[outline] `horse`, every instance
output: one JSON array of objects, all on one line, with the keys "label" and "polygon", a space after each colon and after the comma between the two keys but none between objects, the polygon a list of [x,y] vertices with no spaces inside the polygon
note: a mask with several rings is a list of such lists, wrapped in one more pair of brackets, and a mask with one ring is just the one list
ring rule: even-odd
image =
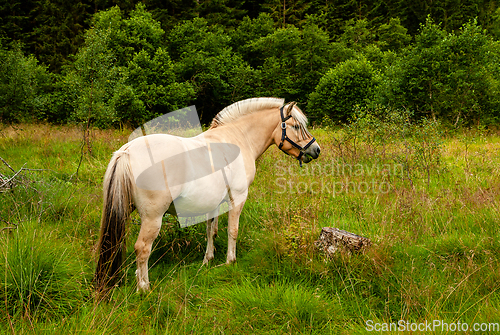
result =
[{"label": "horse", "polygon": [[154,134],[137,138],[127,143],[114,153],[108,165],[103,182],[103,209],[98,247],[99,257],[94,277],[94,284],[97,291],[107,291],[119,282],[124,253],[125,227],[133,211],[137,209],[141,222],[140,232],[134,246],[137,266],[136,275],[138,293],[149,291],[148,261],[153,243],[160,231],[163,215],[167,212],[173,214],[204,215],[207,223],[207,247],[203,262],[205,265],[214,258],[213,237],[217,234],[219,209],[224,200],[229,202],[228,219],[228,244],[226,264],[236,261],[236,243],[239,225],[239,218],[256,173],[256,160],[273,144],[287,154],[296,158],[301,163],[308,163],[319,156],[321,148],[307,129],[307,118],[294,102],[284,105],[284,99],[274,98],[253,98],[237,102],[225,108],[215,116],[209,129],[197,136],[186,138],[165,134]]}]

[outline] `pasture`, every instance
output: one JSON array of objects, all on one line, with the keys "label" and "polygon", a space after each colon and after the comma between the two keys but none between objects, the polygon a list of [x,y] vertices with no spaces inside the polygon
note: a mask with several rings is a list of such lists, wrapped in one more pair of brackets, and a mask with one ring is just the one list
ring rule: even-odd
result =
[{"label": "pasture", "polygon": [[[1,126],[0,155],[10,166],[0,161],[0,174],[13,181],[0,190],[0,333],[74,334],[365,334],[368,328],[403,321],[407,325],[439,321],[449,327],[467,324],[469,332],[475,323],[493,328],[500,323],[500,237],[498,228],[500,213],[500,137],[498,132],[478,128],[447,132],[432,124],[421,124],[411,129],[411,135],[384,128],[365,126],[360,122],[349,127],[310,128],[322,149],[321,157],[300,169],[298,162],[272,146],[257,162],[257,174],[241,216],[236,264],[218,266],[225,262],[227,243],[227,214],[221,216],[214,260],[209,266],[202,266],[206,243],[205,224],[180,229],[171,217],[165,217],[150,260],[151,292],[143,296],[135,293],[135,258],[133,247],[139,228],[136,215],[127,229],[127,271],[125,283],[115,289],[109,301],[97,302],[93,299],[92,281],[102,205],[102,179],[112,152],[126,142],[131,130],[92,130],[90,146],[82,146],[82,132],[77,127],[24,124],[13,127]],[[313,245],[323,227],[336,227],[372,239],[373,246],[364,254],[327,259]]]}]

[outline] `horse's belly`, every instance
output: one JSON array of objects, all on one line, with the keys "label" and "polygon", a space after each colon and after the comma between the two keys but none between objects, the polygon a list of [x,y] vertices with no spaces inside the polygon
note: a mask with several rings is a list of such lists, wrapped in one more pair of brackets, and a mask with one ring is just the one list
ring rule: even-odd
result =
[{"label": "horse's belly", "polygon": [[182,192],[173,202],[178,216],[196,216],[206,214],[215,210],[227,196],[227,190],[223,180],[216,175],[211,175],[184,184]]}]

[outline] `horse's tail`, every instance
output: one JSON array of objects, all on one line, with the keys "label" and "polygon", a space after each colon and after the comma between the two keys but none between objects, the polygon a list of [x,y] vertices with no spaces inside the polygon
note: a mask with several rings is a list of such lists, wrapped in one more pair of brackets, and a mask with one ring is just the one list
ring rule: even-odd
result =
[{"label": "horse's tail", "polygon": [[104,179],[103,186],[103,212],[101,220],[100,237],[98,245],[98,249],[99,257],[94,277],[94,285],[98,291],[103,291],[108,289],[115,285],[119,281],[121,274],[121,268],[124,256],[125,234],[125,227],[132,210],[132,190],[133,192],[132,174],[128,152],[119,150],[115,152],[107,168]]}]

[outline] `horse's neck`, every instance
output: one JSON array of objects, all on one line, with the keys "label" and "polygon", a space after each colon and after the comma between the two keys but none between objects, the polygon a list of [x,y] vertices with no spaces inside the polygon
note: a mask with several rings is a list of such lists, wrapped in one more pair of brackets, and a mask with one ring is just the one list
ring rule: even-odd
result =
[{"label": "horse's neck", "polygon": [[[256,112],[245,116],[220,128],[220,133],[223,133],[223,141],[233,143],[238,145],[242,148],[247,148],[255,160],[262,155],[273,142],[273,133],[279,122],[279,114],[268,110],[264,111]],[[217,130],[218,128],[213,129]]]}]

